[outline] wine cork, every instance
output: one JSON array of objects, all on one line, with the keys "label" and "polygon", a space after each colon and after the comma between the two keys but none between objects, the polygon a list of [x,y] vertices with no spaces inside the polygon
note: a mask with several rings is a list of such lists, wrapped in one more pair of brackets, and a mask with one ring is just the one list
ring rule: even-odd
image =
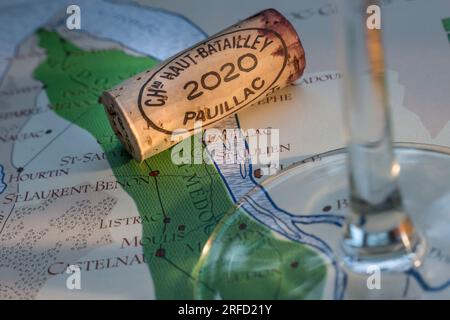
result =
[{"label": "wine cork", "polygon": [[167,149],[178,142],[176,136],[182,129],[191,136],[194,132],[194,123],[201,121],[202,127],[206,128],[296,80],[302,75],[305,67],[305,55],[301,42],[293,26],[275,9],[267,9],[222,31],[170,58],[153,68],[136,75],[110,90],[103,93],[101,100],[104,105],[113,130],[128,151],[136,160],[140,161]]}]

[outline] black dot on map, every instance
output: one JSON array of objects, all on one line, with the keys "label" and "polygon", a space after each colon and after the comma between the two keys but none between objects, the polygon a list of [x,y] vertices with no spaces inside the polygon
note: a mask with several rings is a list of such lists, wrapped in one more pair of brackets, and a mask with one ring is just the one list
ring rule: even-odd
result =
[{"label": "black dot on map", "polygon": [[292,261],[290,265],[292,269],[293,267],[294,269],[298,267],[299,264],[298,261]]},{"label": "black dot on map", "polygon": [[17,172],[20,173],[25,169],[23,167],[19,167],[18,169],[17,167]]},{"label": "black dot on map", "polygon": [[168,217],[164,218],[163,222],[166,224],[170,223],[171,221],[172,220]]},{"label": "black dot on map", "polygon": [[247,226],[245,223],[241,223],[239,226],[239,230],[245,230]]},{"label": "black dot on map", "polygon": [[328,206],[323,207],[322,211],[324,212],[328,212],[333,208],[329,205],[326,205]]},{"label": "black dot on map", "polygon": [[135,80],[139,80],[137,81],[141,80],[141,77],[139,77]]},{"label": "black dot on map", "polygon": [[158,257],[164,257],[165,255],[165,249],[161,248],[157,250],[156,249],[155,256]]},{"label": "black dot on map", "polygon": [[154,171],[150,171],[149,174],[150,176],[155,177],[159,175],[161,173],[157,170],[152,170]]},{"label": "black dot on map", "polygon": [[261,171],[261,169],[257,169],[255,170],[254,171],[254,177],[259,179],[259,177],[260,179],[263,175]]},{"label": "black dot on map", "polygon": [[179,231],[184,231],[185,229],[185,225],[179,225],[178,228]]},{"label": "black dot on map", "polygon": [[44,133],[49,134],[53,133],[52,132],[52,131],[53,130],[49,129]]}]

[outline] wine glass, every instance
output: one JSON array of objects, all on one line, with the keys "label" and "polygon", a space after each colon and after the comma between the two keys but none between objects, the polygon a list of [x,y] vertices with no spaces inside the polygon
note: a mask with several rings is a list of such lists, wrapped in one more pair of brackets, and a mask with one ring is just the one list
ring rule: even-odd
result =
[{"label": "wine glass", "polygon": [[393,143],[385,76],[381,29],[369,29],[366,25],[366,7],[378,1],[362,1],[346,0],[339,2],[343,29],[340,52],[342,56],[344,121],[347,135],[347,148],[332,151],[293,165],[274,177],[268,179],[244,196],[219,224],[203,249],[201,257],[193,273],[196,297],[211,299],[255,298],[308,299],[385,299],[450,298],[450,152],[447,148],[429,145]]}]

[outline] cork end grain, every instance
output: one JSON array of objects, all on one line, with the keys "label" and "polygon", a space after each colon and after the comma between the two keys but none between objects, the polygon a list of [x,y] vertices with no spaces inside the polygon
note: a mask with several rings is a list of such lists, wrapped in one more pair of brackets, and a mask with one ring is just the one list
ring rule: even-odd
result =
[{"label": "cork end grain", "polygon": [[[269,8],[253,16],[259,18],[262,25],[276,32],[281,35],[289,34],[294,36],[290,39],[290,43],[287,43],[288,60],[287,64],[289,70],[291,70],[286,82],[286,86],[298,79],[303,75],[306,65],[305,51],[299,36],[294,27],[280,12],[273,8]],[[283,55],[285,54],[284,49],[280,47],[279,50],[275,51],[275,54]]]},{"label": "cork end grain", "polygon": [[141,148],[139,147],[138,138],[136,135],[136,131],[131,127],[132,122],[128,120],[126,116],[123,112],[124,109],[119,105],[120,102],[113,96],[111,92],[105,91],[102,95],[100,99],[103,105],[112,129],[124,147],[132,156],[135,159],[139,162],[141,162],[145,160],[144,154],[140,153]]}]

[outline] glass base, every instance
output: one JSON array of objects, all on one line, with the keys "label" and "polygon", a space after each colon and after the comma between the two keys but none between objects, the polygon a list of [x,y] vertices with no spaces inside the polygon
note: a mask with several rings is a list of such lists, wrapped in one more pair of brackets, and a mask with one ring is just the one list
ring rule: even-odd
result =
[{"label": "glass base", "polygon": [[346,158],[345,150],[334,151],[294,165],[274,177],[268,179],[241,199],[233,210],[224,217],[203,249],[202,255],[193,273],[196,297],[200,299],[410,299],[450,299],[450,152],[445,148],[432,146],[396,144],[396,155],[401,168],[400,177],[400,187],[405,208],[423,239],[417,252],[400,259],[417,259],[411,268],[391,268],[399,261],[391,260],[366,262],[356,272],[342,252],[342,228],[349,205]]}]

